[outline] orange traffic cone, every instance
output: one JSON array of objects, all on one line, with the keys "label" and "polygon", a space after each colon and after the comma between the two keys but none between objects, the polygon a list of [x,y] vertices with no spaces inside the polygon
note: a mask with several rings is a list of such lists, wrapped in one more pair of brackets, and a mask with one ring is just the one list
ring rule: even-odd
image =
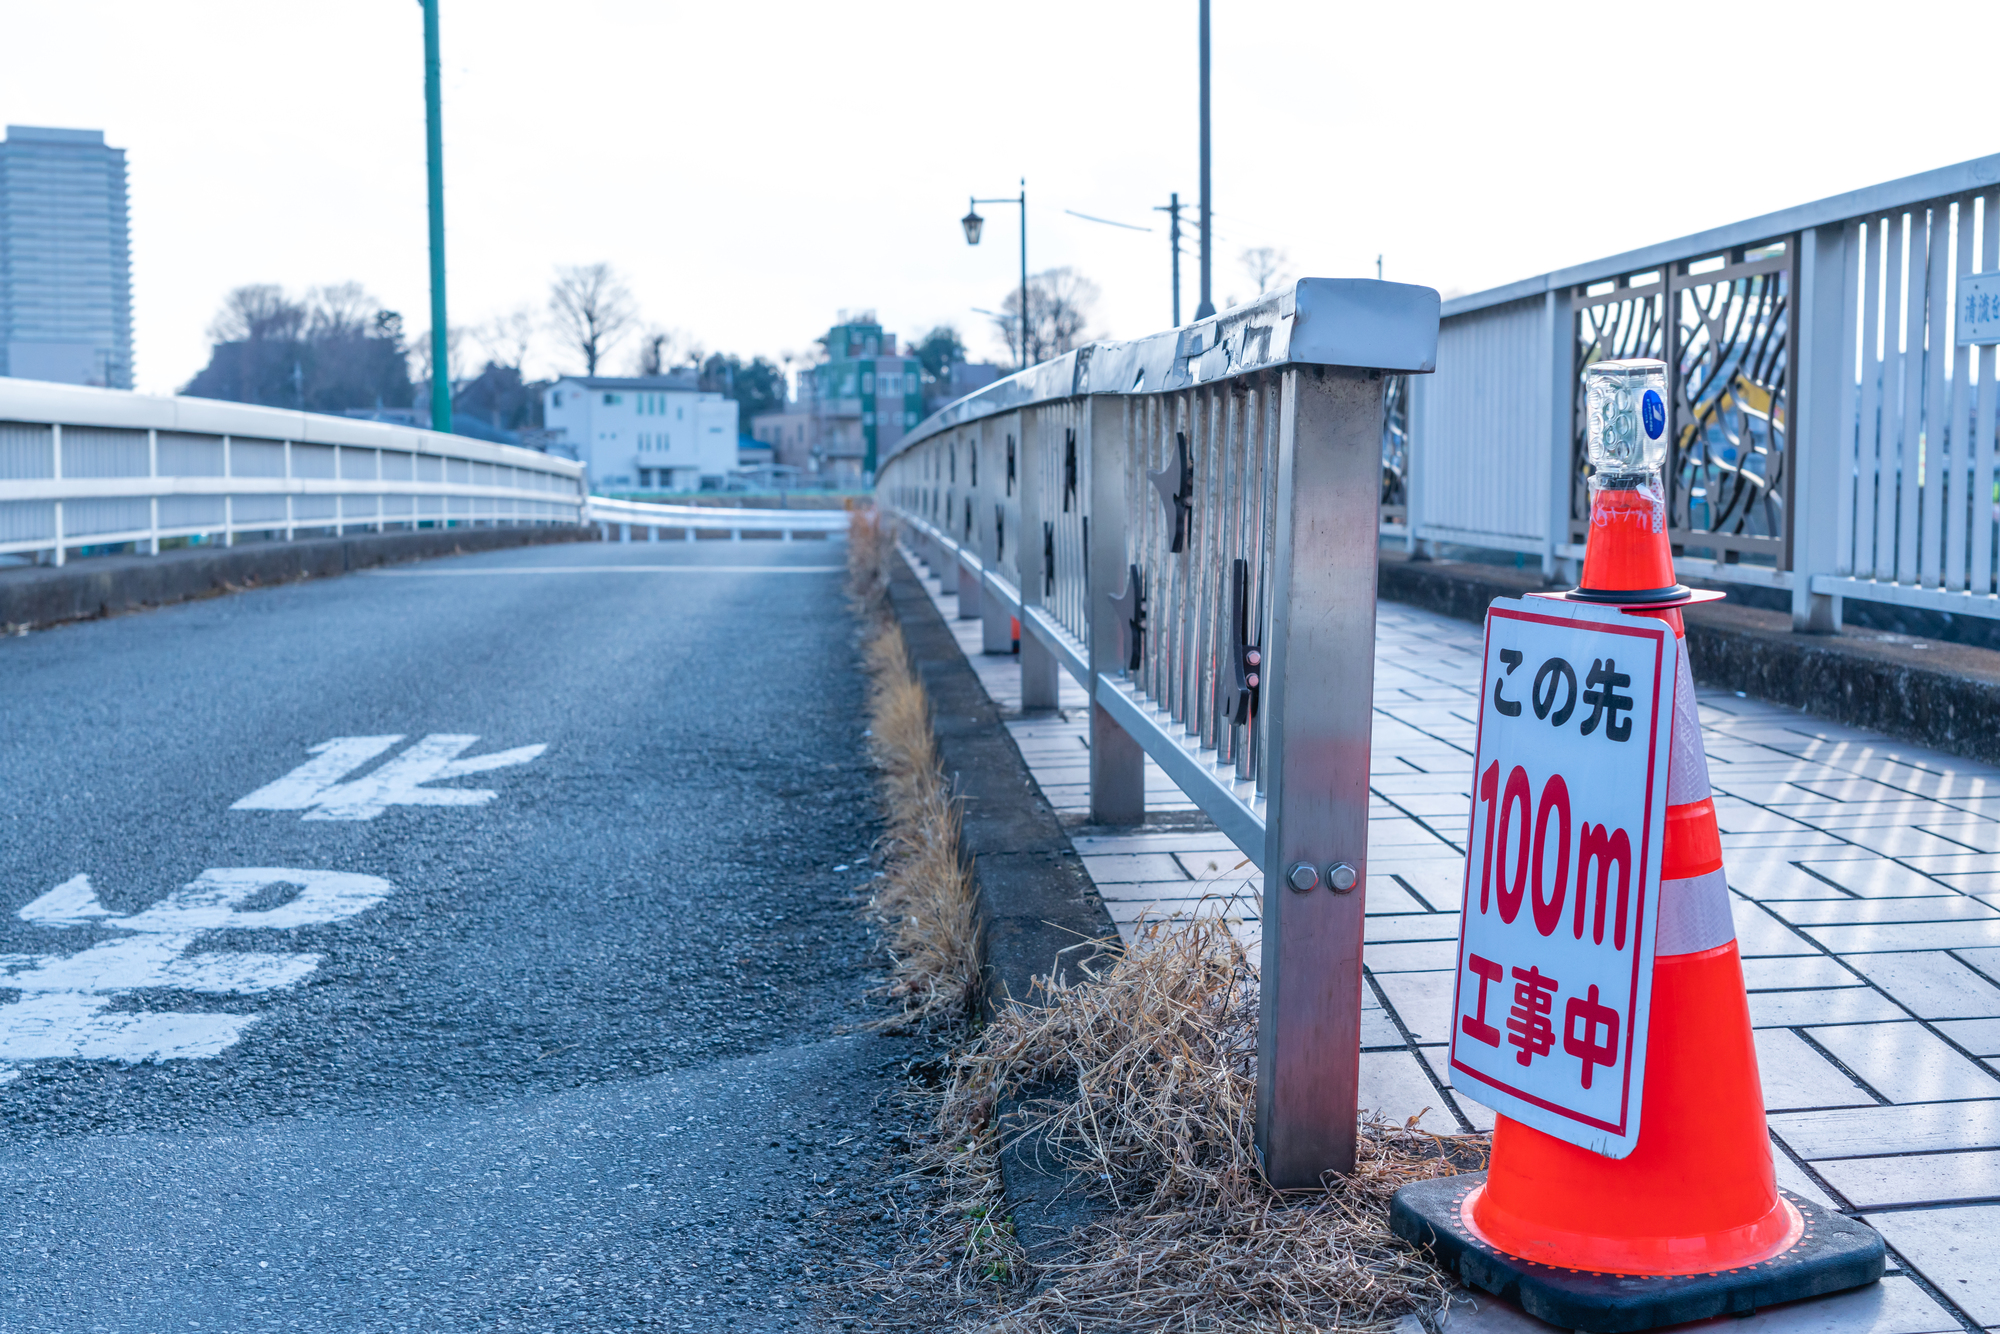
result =
[{"label": "orange traffic cone", "polygon": [[[1405,1187],[1395,1197],[1391,1220],[1399,1236],[1433,1248],[1465,1282],[1519,1302],[1530,1313],[1561,1327],[1616,1334],[1751,1309],[1873,1282],[1883,1271],[1884,1244],[1868,1226],[1779,1192],[1776,1183],[1747,1002],[1691,677],[1685,653],[1679,654],[1640,1136],[1627,1158],[1608,1158],[1502,1115],[1497,1119],[1488,1171]],[[1588,371],[1593,504],[1581,588],[1554,597],[1614,606],[1663,620],[1684,640],[1681,607],[1721,596],[1689,590],[1675,580],[1658,470],[1664,458],[1665,364],[1655,361],[1602,362]]]}]

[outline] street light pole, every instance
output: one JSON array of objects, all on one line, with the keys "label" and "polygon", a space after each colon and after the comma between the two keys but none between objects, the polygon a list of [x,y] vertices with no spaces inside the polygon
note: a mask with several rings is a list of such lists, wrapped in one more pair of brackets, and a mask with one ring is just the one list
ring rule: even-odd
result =
[{"label": "street light pole", "polygon": [[968,245],[978,246],[985,221],[976,211],[978,204],[1016,204],[1020,211],[1020,353],[1022,370],[1028,366],[1028,340],[1029,326],[1025,188],[1025,179],[1022,177],[1020,193],[1016,199],[996,198],[972,198],[968,214],[961,221]]},{"label": "street light pole", "polygon": [[1210,50],[1210,0],[1199,0],[1199,167],[1200,301],[1195,314],[1196,319],[1206,319],[1215,313],[1212,297],[1211,145]]},{"label": "street light pole", "polygon": [[452,431],[452,397],[450,379],[448,329],[446,307],[438,0],[420,0],[424,17],[431,328],[431,429],[448,433]]}]

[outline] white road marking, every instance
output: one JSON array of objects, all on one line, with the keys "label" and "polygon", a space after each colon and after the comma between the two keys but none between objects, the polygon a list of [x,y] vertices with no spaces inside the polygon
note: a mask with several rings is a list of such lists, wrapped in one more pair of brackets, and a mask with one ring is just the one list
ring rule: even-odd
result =
[{"label": "white road marking", "polygon": [[472,577],[559,574],[648,573],[660,572],[749,574],[756,573],[832,573],[846,571],[845,565],[685,565],[649,564],[640,565],[565,566],[561,567],[514,567],[479,569],[396,570],[372,570],[362,572],[377,577]]},{"label": "white road marking", "polygon": [[527,763],[547,750],[545,742],[465,759],[454,758],[479,739],[472,734],[431,734],[415,743],[373,773],[343,782],[341,776],[359,769],[403,739],[401,735],[336,738],[312,747],[313,759],[234,803],[235,810],[306,810],[306,820],[370,820],[392,805],[477,806],[493,800],[498,794],[490,789],[434,788],[425,784]]},{"label": "white road marking", "polygon": [[[237,1041],[256,1016],[195,1013],[107,1012],[113,1000],[132,991],[157,988],[212,994],[256,995],[289,988],[313,973],[323,956],[306,953],[219,952],[188,954],[204,935],[219,929],[288,928],[341,921],[383,901],[394,889],[386,879],[353,873],[282,868],[212,868],[141,913],[126,916],[103,907],[87,875],[77,875],[18,910],[20,919],[55,929],[88,925],[133,933],[69,955],[0,955],[0,987],[21,991],[21,999],[0,1007],[0,1083],[18,1077],[20,1063],[49,1059],[98,1059],[131,1062],[213,1057]],[[296,893],[273,908],[245,911],[242,905],[269,888],[296,885]]]}]

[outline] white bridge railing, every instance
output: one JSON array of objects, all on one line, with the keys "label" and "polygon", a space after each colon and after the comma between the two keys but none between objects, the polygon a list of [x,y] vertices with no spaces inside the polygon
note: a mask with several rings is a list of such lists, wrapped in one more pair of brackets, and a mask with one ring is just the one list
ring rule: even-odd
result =
[{"label": "white bridge railing", "polygon": [[275,538],[454,525],[578,524],[585,501],[582,465],[535,451],[389,424],[194,398],[169,398],[0,377],[0,553],[30,553],[58,565],[79,549],[134,546],[151,554],[178,538],[232,544],[247,535]]},{"label": "white bridge railing", "polygon": [[713,506],[677,505],[619,500],[593,496],[588,500],[586,518],[599,526],[604,540],[632,541],[635,530],[642,540],[659,541],[663,532],[677,533],[684,541],[696,541],[699,532],[727,532],[732,540],[741,540],[745,534],[775,534],[787,542],[797,533],[831,534],[846,533],[851,515],[844,509],[760,509]]},{"label": "white bridge railing", "polygon": [[906,436],[878,469],[876,494],[959,590],[960,615],[980,615],[987,649],[1006,653],[1019,619],[1023,707],[1055,707],[1059,672],[1068,671],[1092,698],[1089,761],[1092,818],[1103,824],[1144,820],[1144,760],[1149,754],[1264,871],[1258,1133],[1268,1173],[1281,1185],[1308,1184],[1352,1164],[1357,1090],[1376,578],[1385,390],[1398,375],[1432,370],[1439,302],[1432,289],[1376,282],[1307,279],[1261,302],[1134,343],[1093,345],[1029,369],[949,405]]},{"label": "white bridge railing", "polygon": [[2000,334],[2000,154],[1844,194],[1444,303],[1435,376],[1412,380],[1407,401],[1406,522],[1384,527],[1386,536],[1520,553],[1552,575],[1573,576],[1587,514],[1579,388],[1584,367],[1606,357],[1656,357],[1668,363],[1672,405],[1668,527],[1682,575],[1788,591],[1795,628],[1828,631],[1839,624],[1844,597],[1989,618],[2000,617],[2000,514],[1995,505],[2000,392],[1993,346],[1971,340]]}]

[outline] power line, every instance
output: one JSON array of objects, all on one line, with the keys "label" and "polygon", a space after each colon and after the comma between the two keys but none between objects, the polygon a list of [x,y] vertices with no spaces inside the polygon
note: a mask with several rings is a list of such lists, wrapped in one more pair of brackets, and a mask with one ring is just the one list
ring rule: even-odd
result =
[{"label": "power line", "polygon": [[1071,209],[1064,209],[1065,213],[1071,216],[1101,224],[1131,230],[1150,233],[1153,229],[1149,227],[1134,225],[1084,214]]}]

